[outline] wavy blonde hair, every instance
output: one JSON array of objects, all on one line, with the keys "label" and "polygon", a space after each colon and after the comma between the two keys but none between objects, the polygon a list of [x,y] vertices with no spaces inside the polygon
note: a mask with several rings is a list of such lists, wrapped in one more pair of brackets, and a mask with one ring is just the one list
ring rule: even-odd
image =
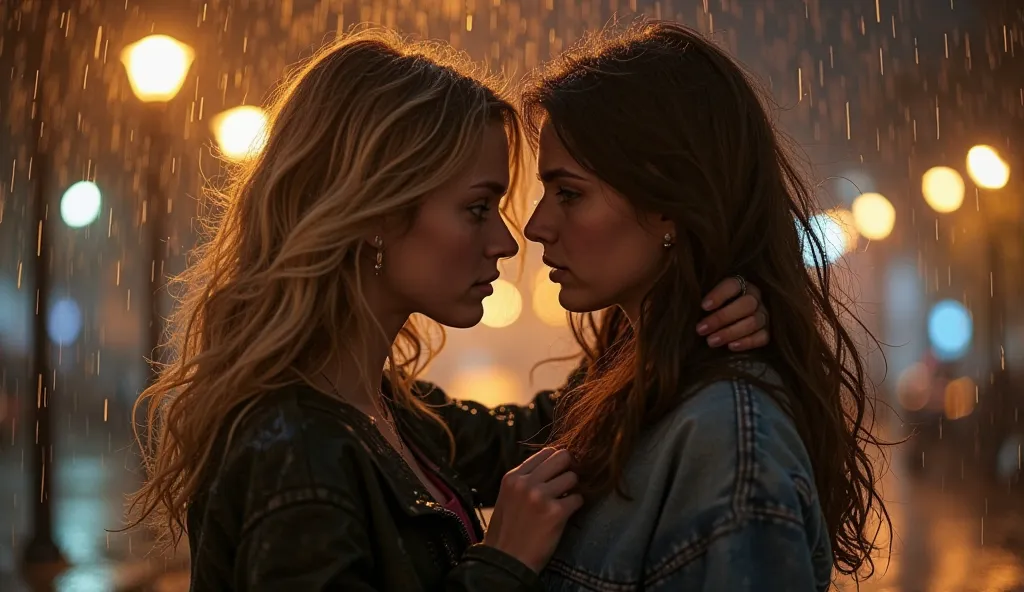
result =
[{"label": "wavy blonde hair", "polygon": [[[412,221],[421,198],[444,184],[469,164],[488,124],[503,124],[509,136],[511,187],[501,209],[506,218],[518,222],[516,188],[522,186],[523,146],[517,112],[496,88],[474,75],[467,59],[444,45],[408,42],[389,30],[373,28],[345,36],[318,51],[289,77],[273,102],[264,150],[251,161],[239,167],[226,191],[217,192],[219,215],[209,220],[210,238],[195,249],[193,264],[175,281],[185,292],[171,319],[170,360],[136,402],[133,414],[145,405],[145,434],[136,433],[149,479],[133,497],[129,513],[131,527],[147,522],[175,546],[184,532],[186,506],[200,488],[206,471],[220,458],[212,454],[214,436],[263,393],[300,381],[324,367],[332,354],[343,351],[365,357],[373,331],[384,332],[372,314],[360,280],[362,267],[373,263],[365,238],[386,220]],[[409,321],[393,344],[387,367],[395,402],[448,429],[436,414],[411,392],[412,382],[444,342],[433,348],[419,323]],[[363,343],[342,342],[340,335],[361,336]]]}]

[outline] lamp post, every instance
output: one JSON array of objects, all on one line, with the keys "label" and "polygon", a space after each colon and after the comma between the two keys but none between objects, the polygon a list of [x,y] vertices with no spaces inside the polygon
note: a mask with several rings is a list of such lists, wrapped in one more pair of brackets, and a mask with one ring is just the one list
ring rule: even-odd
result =
[{"label": "lamp post", "polygon": [[149,225],[147,234],[150,269],[148,351],[154,361],[158,360],[157,350],[160,344],[164,327],[160,304],[160,292],[164,285],[163,267],[166,251],[166,218],[168,211],[168,202],[161,190],[161,171],[167,159],[169,149],[166,125],[166,106],[178,93],[182,87],[194,58],[194,51],[184,43],[165,35],[151,35],[125,48],[121,55],[132,91],[145,108],[142,124],[144,135],[150,139],[147,160],[145,199],[141,223]]},{"label": "lamp post", "polygon": [[31,439],[31,536],[23,550],[24,567],[30,580],[48,581],[65,568],[66,562],[53,537],[52,483],[55,475],[51,415],[53,376],[47,327],[50,285],[50,265],[53,255],[50,192],[50,160],[49,141],[51,128],[47,125],[43,92],[46,85],[37,83],[43,70],[47,26],[57,14],[53,3],[44,1],[26,23],[24,31],[32,38],[24,72],[26,78],[34,77],[36,81],[32,97],[31,142],[31,157],[29,166],[33,219],[36,224],[35,232],[29,233],[33,240],[29,252],[34,254],[31,265],[35,294],[35,311],[32,324],[33,346],[31,383],[35,388],[35,405],[30,407],[30,423],[25,435]]}]

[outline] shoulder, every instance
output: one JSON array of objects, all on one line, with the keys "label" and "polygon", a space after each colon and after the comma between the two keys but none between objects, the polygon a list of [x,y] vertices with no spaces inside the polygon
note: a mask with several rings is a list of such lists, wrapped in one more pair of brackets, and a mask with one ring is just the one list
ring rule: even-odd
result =
[{"label": "shoulder", "polygon": [[209,489],[216,496],[235,500],[251,520],[255,516],[279,507],[306,502],[340,503],[349,491],[359,486],[364,468],[369,467],[369,451],[350,412],[327,397],[304,387],[288,386],[268,393],[235,411],[220,431],[209,462],[214,475]]},{"label": "shoulder", "polygon": [[279,452],[308,447],[323,448],[345,447],[360,440],[356,430],[356,412],[348,407],[304,386],[291,385],[267,393],[235,410],[226,425],[228,455],[258,454],[264,459]]},{"label": "shoulder", "polygon": [[[795,510],[817,504],[813,472],[807,451],[793,420],[779,402],[785,387],[774,372],[759,366],[747,375],[714,382],[693,391],[674,412],[664,428],[679,460],[679,470],[691,476],[701,475],[694,483],[699,488],[717,486],[721,488],[707,496],[720,499],[728,493],[730,505],[737,509],[756,502],[781,505]],[[766,385],[778,386],[770,392]]]}]

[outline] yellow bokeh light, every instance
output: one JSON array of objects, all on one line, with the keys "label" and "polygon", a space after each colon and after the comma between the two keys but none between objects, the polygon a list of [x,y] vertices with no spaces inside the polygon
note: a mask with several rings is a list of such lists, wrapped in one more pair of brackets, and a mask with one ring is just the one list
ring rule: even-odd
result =
[{"label": "yellow bokeh light", "polygon": [[567,325],[567,313],[560,305],[558,299],[560,286],[550,281],[549,275],[550,269],[545,267],[538,271],[535,279],[532,300],[532,308],[538,318],[547,325],[555,327],[563,327]]},{"label": "yellow bokeh light", "polygon": [[895,210],[891,203],[883,195],[876,193],[864,193],[855,199],[852,205],[852,213],[856,227],[862,236],[871,240],[881,240],[890,235],[895,223]]},{"label": "yellow bokeh light", "polygon": [[267,140],[266,131],[268,118],[264,110],[254,106],[239,106],[219,114],[213,118],[211,125],[219,148],[227,158],[238,161],[245,160],[259,154],[265,146]]},{"label": "yellow bokeh light", "polygon": [[499,328],[509,326],[517,320],[521,313],[522,307],[522,297],[515,285],[501,278],[492,283],[495,292],[483,300],[484,312],[481,322],[488,327]]},{"label": "yellow bokeh light", "polygon": [[470,368],[457,372],[453,380],[447,385],[446,390],[450,396],[460,400],[472,400],[491,407],[496,407],[502,404],[521,403],[525,390],[516,375],[506,368],[498,366]]},{"label": "yellow bokeh light", "polygon": [[962,377],[948,383],[945,390],[944,403],[944,408],[945,414],[948,419],[953,420],[964,418],[970,415],[974,410],[977,398],[977,388],[973,381],[968,377]]},{"label": "yellow bokeh light", "polygon": [[973,181],[980,187],[988,189],[1000,189],[1007,184],[1010,174],[1010,167],[991,146],[984,145],[977,145],[970,149],[966,158],[968,173]]},{"label": "yellow bokeh light", "polygon": [[965,184],[961,175],[954,169],[943,166],[937,166],[926,171],[922,177],[922,193],[925,200],[932,209],[940,213],[950,213],[960,208],[964,200],[965,192]]},{"label": "yellow bokeh light", "polygon": [[839,226],[842,230],[845,240],[845,252],[851,252],[856,250],[857,244],[860,236],[852,212],[844,208],[835,208],[826,212],[829,217],[836,221]]},{"label": "yellow bokeh light", "polygon": [[151,35],[125,48],[121,55],[121,60],[126,69],[131,87],[138,99],[144,102],[168,102],[181,90],[188,71],[194,59],[194,51],[187,45],[165,35]]}]

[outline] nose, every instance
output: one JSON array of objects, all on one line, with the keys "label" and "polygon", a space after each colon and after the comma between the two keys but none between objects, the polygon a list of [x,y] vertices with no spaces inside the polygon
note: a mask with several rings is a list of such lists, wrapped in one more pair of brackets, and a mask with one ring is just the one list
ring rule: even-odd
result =
[{"label": "nose", "polygon": [[503,259],[514,257],[519,252],[519,245],[503,220],[499,225],[500,227],[495,238],[491,241],[487,250],[488,257]]},{"label": "nose", "polygon": [[548,200],[542,198],[535,209],[528,222],[523,232],[529,241],[545,244],[554,242],[555,236],[555,230],[550,209],[545,205]]}]

